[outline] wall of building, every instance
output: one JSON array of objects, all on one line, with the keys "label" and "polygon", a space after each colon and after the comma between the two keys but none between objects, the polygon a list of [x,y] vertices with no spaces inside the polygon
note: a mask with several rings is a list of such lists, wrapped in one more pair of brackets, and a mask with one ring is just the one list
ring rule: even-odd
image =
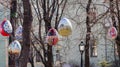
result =
[{"label": "wall of building", "polygon": [[8,43],[7,39],[3,37],[0,35],[0,67],[8,67],[8,58],[7,47]]},{"label": "wall of building", "polygon": [[[0,67],[8,67],[8,54],[7,50],[8,46],[8,37],[3,37],[0,33]],[[0,4],[0,24],[5,18],[8,19],[9,19],[9,11],[10,13],[9,9],[4,6]]]}]

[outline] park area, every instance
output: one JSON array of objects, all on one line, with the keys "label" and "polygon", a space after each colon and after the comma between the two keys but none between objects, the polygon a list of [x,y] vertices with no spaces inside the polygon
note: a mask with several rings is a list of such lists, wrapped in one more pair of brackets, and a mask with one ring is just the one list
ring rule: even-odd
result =
[{"label": "park area", "polygon": [[1,48],[0,55],[0,67],[120,67],[120,0],[0,0],[0,50]]}]

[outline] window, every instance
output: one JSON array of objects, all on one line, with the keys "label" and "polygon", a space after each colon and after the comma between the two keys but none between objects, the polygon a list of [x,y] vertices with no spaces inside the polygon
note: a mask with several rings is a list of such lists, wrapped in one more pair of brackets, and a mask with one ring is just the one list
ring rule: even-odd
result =
[{"label": "window", "polygon": [[97,49],[96,40],[94,39],[92,40],[90,40],[90,45],[91,57],[97,57],[98,53],[97,55]]},{"label": "window", "polygon": [[115,46],[114,50],[115,48],[115,55],[118,56],[118,52],[117,45],[113,45]]}]

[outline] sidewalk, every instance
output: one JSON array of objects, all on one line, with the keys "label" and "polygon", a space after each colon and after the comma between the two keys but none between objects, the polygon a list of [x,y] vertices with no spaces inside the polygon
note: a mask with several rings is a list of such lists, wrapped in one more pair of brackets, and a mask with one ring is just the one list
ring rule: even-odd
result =
[{"label": "sidewalk", "polygon": [[[36,64],[35,62],[35,67],[44,67],[42,63],[41,62],[37,62]],[[28,62],[27,67],[31,67],[31,64],[29,63]]]}]

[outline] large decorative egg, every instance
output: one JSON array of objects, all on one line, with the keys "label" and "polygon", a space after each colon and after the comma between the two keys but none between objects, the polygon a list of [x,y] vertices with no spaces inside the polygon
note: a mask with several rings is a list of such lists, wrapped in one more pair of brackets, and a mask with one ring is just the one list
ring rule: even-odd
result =
[{"label": "large decorative egg", "polygon": [[5,20],[1,23],[1,31],[0,31],[3,36],[9,36],[12,32],[13,28],[12,30],[12,26],[10,22],[11,21]]},{"label": "large decorative egg", "polygon": [[116,38],[118,33],[117,32],[116,28],[114,27],[110,27],[108,31],[107,37],[110,39],[115,39]]},{"label": "large decorative egg", "polygon": [[23,29],[21,25],[16,29],[15,33],[15,37],[17,41],[18,40],[21,41],[22,39],[22,33]]},{"label": "large decorative egg", "polygon": [[8,47],[8,53],[14,55],[20,55],[21,50],[21,46],[19,42],[19,41],[16,40],[11,43],[10,44]]},{"label": "large decorative egg", "polygon": [[6,33],[0,24],[0,32],[2,36],[9,36],[11,34]]},{"label": "large decorative egg", "polygon": [[52,28],[48,31],[46,38],[47,43],[50,45],[56,45],[57,44],[59,39],[58,36],[58,31],[57,33],[56,29]]},{"label": "large decorative egg", "polygon": [[62,36],[69,36],[72,32],[72,25],[70,21],[68,20],[70,19],[64,18],[62,19],[61,19],[59,24],[58,27],[58,33]]}]

